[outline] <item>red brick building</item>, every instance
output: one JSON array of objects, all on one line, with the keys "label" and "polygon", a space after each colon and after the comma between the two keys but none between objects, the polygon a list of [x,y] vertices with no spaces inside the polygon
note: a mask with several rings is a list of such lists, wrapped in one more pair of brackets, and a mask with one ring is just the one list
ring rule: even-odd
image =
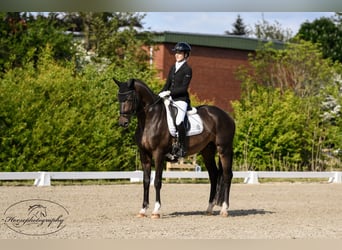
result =
[{"label": "red brick building", "polygon": [[[151,61],[160,72],[161,79],[166,79],[169,70],[171,66],[175,61],[174,53],[172,51],[176,43],[181,41],[188,42],[192,48],[191,56],[188,62],[193,70],[193,77],[190,86],[190,92],[198,96],[200,100],[209,100],[221,108],[227,111],[232,111],[231,101],[239,99],[241,94],[241,82],[236,79],[235,74],[238,67],[242,65],[248,65],[248,55],[256,50],[261,41],[257,39],[236,36],[220,35],[210,35],[186,33],[165,32],[163,33],[155,34],[155,40],[157,43],[157,48],[152,51]],[[276,47],[282,45],[276,43]]]}]

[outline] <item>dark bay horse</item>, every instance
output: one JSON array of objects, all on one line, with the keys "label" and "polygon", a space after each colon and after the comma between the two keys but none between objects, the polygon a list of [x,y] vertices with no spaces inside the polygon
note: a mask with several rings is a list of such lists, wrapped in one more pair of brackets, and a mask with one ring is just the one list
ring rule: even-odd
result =
[{"label": "dark bay horse", "polygon": [[[142,208],[137,216],[144,217],[149,204],[149,190],[152,161],[154,161],[155,171],[155,176],[154,185],[156,192],[155,206],[152,214],[152,218],[159,218],[161,203],[160,192],[162,185],[162,174],[167,154],[171,151],[172,143],[173,139],[169,132],[167,123],[165,106],[161,98],[153,92],[144,82],[135,79],[131,79],[126,82],[120,82],[114,79],[119,88],[118,97],[120,104],[120,113],[119,124],[124,127],[128,127],[131,116],[136,115],[138,120],[138,124],[135,135],[135,139],[139,148],[141,164],[143,169],[143,183],[144,191]],[[235,132],[235,122],[227,113],[215,106],[210,106],[204,105],[197,107],[197,112],[203,121],[204,130],[201,134],[188,137],[188,146],[187,155],[191,155],[197,153],[201,154],[208,172],[210,181],[210,186],[209,205],[206,212],[212,215],[214,206],[217,205],[222,207],[220,213],[223,216],[228,216],[229,197],[231,182],[233,175],[232,169],[233,155],[233,140]],[[215,156],[218,152],[218,167],[216,164]]]}]

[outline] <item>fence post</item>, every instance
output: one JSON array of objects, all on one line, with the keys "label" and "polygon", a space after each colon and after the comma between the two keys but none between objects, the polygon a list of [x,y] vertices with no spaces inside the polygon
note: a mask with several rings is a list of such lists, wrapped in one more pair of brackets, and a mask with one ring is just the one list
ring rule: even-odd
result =
[{"label": "fence post", "polygon": [[50,173],[46,172],[37,172],[39,173],[39,177],[36,179],[35,180],[34,185],[38,187],[45,186],[51,186],[51,178]]},{"label": "fence post", "polygon": [[151,171],[150,184],[150,186],[153,186],[154,185],[155,175],[155,171]]},{"label": "fence post", "polygon": [[[143,181],[143,177],[133,177],[135,178],[130,178],[130,182],[142,182]],[[134,172],[141,173],[141,175],[143,175],[143,171],[137,170]]]},{"label": "fence post", "polygon": [[258,177],[258,175],[256,171],[250,171],[249,170],[248,175],[244,180],[244,183],[247,184],[259,184]]},{"label": "fence post", "polygon": [[342,183],[342,172],[335,172],[334,174],[333,183]]}]

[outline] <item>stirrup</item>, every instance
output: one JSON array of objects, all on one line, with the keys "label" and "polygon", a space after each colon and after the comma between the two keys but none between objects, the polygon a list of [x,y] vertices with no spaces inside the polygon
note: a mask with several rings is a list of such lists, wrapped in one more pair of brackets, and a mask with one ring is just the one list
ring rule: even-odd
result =
[{"label": "stirrup", "polygon": [[171,146],[173,146],[172,149],[172,154],[176,156],[177,158],[181,158],[185,156],[186,154],[186,152],[184,148],[181,144],[177,143],[176,143]]},{"label": "stirrup", "polygon": [[172,144],[171,154],[176,155],[179,150],[180,150],[180,146],[178,142]]},{"label": "stirrup", "polygon": [[181,146],[176,153],[176,156],[180,158],[184,157],[186,154],[186,152]]},{"label": "stirrup", "polygon": [[166,161],[173,163],[177,162],[178,160],[178,159],[177,155],[169,153],[168,153],[164,156],[166,157]]}]

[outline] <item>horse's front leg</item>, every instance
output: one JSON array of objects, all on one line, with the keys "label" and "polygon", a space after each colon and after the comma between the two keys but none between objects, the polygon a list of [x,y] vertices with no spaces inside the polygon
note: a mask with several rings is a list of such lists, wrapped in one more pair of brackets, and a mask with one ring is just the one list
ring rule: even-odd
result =
[{"label": "horse's front leg", "polygon": [[144,188],[143,197],[143,202],[142,207],[137,216],[140,217],[145,217],[146,215],[146,210],[148,209],[149,205],[149,193],[151,174],[151,164],[152,158],[148,155],[144,153],[140,152],[140,157],[143,170],[143,190]]},{"label": "horse's front leg", "polygon": [[162,155],[163,154],[157,154],[154,156],[155,162],[155,176],[154,185],[156,193],[156,197],[155,206],[151,217],[154,218],[160,218],[161,199],[160,192],[162,185],[162,179],[163,167],[164,159]]}]

